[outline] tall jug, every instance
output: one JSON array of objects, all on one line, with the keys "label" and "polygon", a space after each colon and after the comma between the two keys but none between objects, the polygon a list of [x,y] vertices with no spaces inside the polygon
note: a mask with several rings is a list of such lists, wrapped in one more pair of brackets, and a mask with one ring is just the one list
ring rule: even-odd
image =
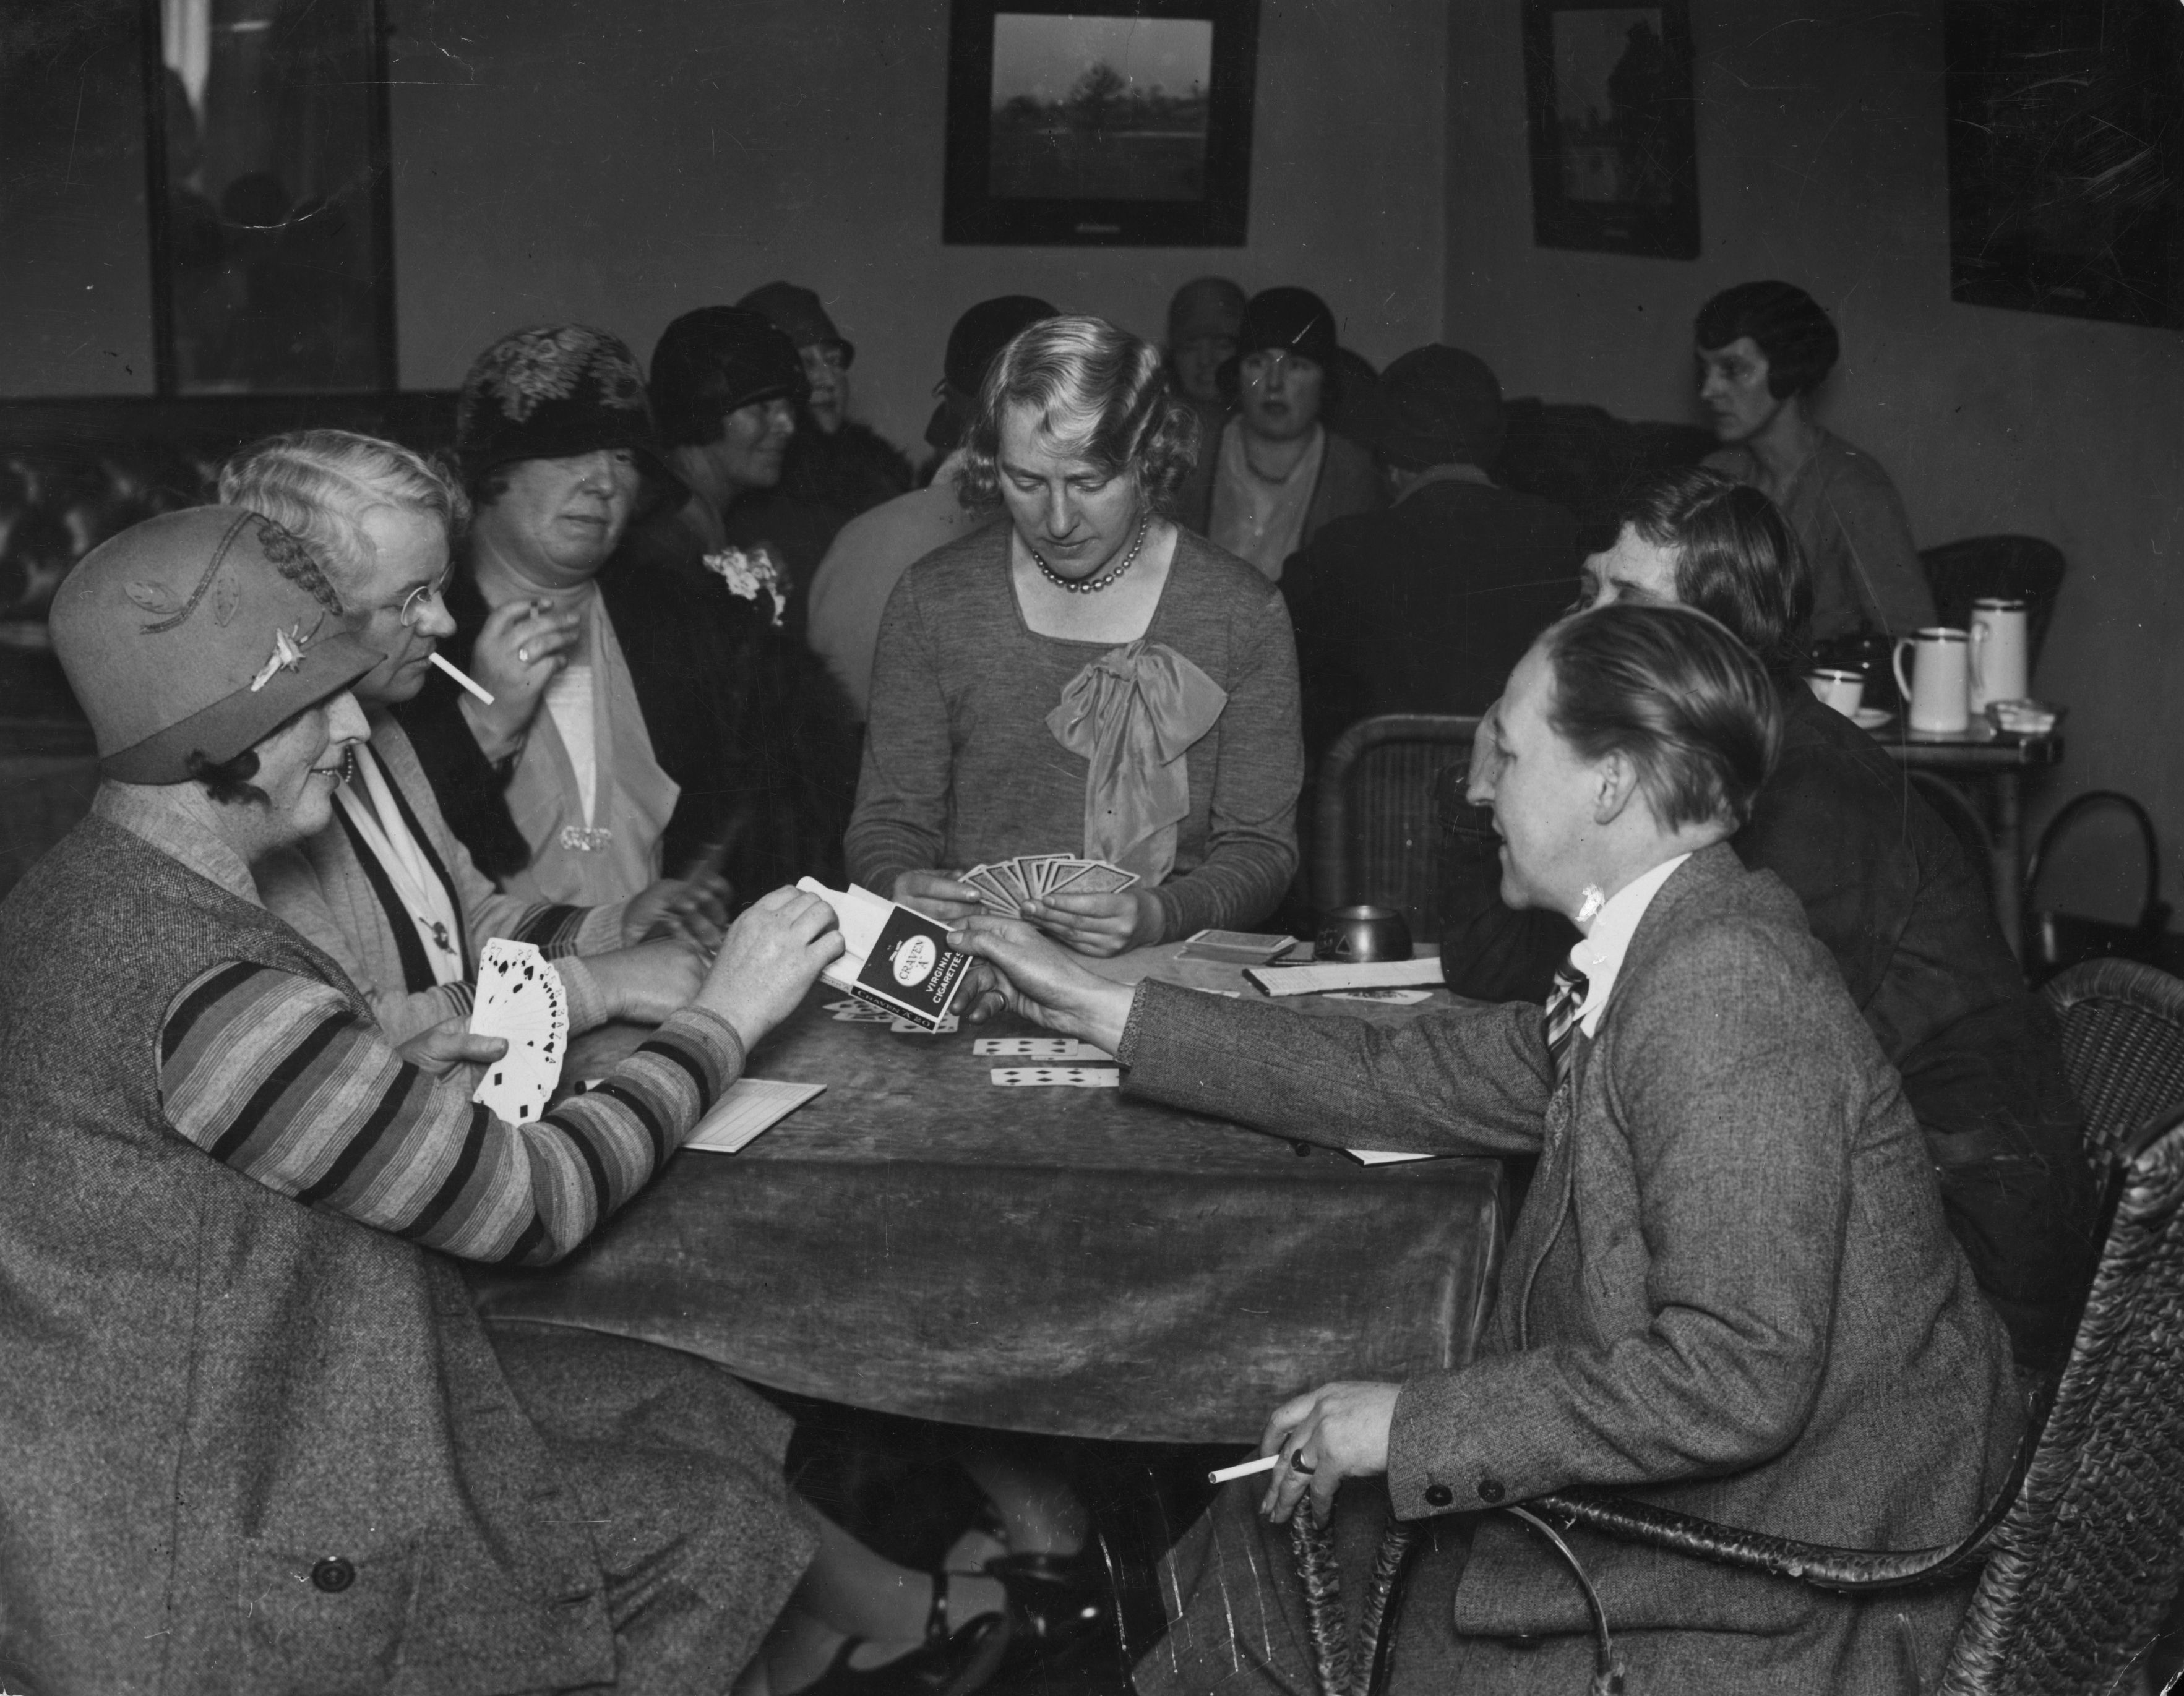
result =
[{"label": "tall jug", "polygon": [[1974,601],[1970,619],[1969,709],[1974,715],[1981,714],[1990,701],[2021,699],[2029,696],[2027,603],[2019,599],[1989,598]]},{"label": "tall jug", "polygon": [[[1907,722],[1910,730],[1930,732],[1962,732],[1969,727],[1969,635],[1964,630],[1940,626],[1920,629],[1914,637],[1901,637],[1896,643],[1892,662],[1896,681],[1908,706]],[[1912,676],[1906,678],[1904,659],[1906,649],[1916,649]]]}]

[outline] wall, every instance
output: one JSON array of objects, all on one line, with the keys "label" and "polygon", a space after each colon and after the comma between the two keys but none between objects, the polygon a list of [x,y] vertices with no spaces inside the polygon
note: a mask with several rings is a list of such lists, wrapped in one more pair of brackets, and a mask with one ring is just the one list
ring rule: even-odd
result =
[{"label": "wall", "polygon": [[671,316],[780,276],[816,286],[858,351],[857,409],[898,442],[918,439],[949,327],[964,306],[994,293],[1028,292],[1157,336],[1175,284],[1212,270],[1251,287],[1298,281],[1323,292],[1343,315],[1345,336],[1378,364],[1438,334],[1441,295],[1443,8],[1428,0],[1263,0],[1249,245],[1240,249],[975,248],[939,243],[948,0],[393,0],[398,284],[404,385],[452,386],[491,338],[520,323],[565,316],[613,328],[644,355]]},{"label": "wall", "polygon": [[[1883,459],[1903,492],[1922,547],[1965,535],[2022,531],[2055,541],[2071,564],[2036,687],[2070,706],[2064,766],[2033,787],[2035,822],[2071,793],[2119,787],[2147,802],[2170,853],[2170,898],[2184,904],[2184,771],[2177,758],[2184,677],[2176,660],[2184,503],[2184,337],[2176,333],[1957,305],[1949,300],[1940,0],[1884,7],[1842,0],[1695,0],[1702,257],[1689,263],[1539,249],[1532,242],[1518,4],[1458,0],[1451,7],[1446,335],[1493,364],[1509,392],[1596,403],[1626,418],[1697,418],[1691,398],[1691,319],[1708,294],[1736,281],[1773,275],[1800,282],[1838,316],[1847,356],[1822,396],[1823,421]],[[2063,888],[2092,911],[2128,905],[2136,891],[2136,854],[2074,858]]]}]

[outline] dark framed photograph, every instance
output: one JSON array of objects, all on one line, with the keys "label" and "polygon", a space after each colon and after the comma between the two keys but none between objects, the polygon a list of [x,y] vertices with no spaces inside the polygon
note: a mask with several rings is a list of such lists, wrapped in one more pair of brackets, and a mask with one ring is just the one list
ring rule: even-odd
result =
[{"label": "dark framed photograph", "polygon": [[2148,0],[1953,0],[1944,13],[1953,298],[1964,303],[2154,326],[2184,326],[2184,6]]},{"label": "dark framed photograph", "polygon": [[955,244],[1207,246],[1245,242],[1258,0],[956,0],[952,16],[943,241]]},{"label": "dark framed photograph", "polygon": [[383,0],[142,0],[156,389],[163,395],[376,391],[396,387],[389,145]]},{"label": "dark framed photograph", "polygon": [[1700,243],[1692,57],[1688,0],[1660,0],[1652,4],[1602,3],[1602,0],[1525,0],[1524,38],[1535,242],[1543,246],[1689,259],[1698,256]]}]

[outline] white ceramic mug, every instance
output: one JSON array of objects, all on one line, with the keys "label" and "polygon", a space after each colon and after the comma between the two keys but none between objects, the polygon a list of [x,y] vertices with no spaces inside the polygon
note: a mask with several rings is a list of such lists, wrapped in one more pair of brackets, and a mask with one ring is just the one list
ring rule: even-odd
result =
[{"label": "white ceramic mug", "polygon": [[1825,668],[1809,672],[1805,679],[1814,697],[1822,703],[1845,716],[1854,716],[1862,704],[1865,679],[1862,673],[1855,670]]},{"label": "white ceramic mug", "polygon": [[[1908,704],[1907,722],[1910,730],[1930,732],[1962,732],[1969,728],[1969,634],[1964,630],[1940,626],[1920,629],[1915,636],[1899,638],[1893,651],[1892,667],[1900,692]],[[1916,647],[1914,677],[1907,679],[1904,668],[1905,650]]]},{"label": "white ceramic mug", "polygon": [[1991,701],[2022,699],[2029,696],[2028,627],[2026,603],[2021,600],[1997,598],[1975,600],[1970,617],[1970,681],[1969,706],[1974,715],[1981,714]]}]

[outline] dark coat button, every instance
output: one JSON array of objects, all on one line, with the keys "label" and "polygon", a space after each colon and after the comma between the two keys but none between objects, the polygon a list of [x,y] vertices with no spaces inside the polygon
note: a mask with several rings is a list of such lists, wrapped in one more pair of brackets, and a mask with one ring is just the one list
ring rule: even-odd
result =
[{"label": "dark coat button", "polygon": [[1428,1487],[1424,1493],[1425,1500],[1429,1506],[1439,1508],[1448,1507],[1453,1501],[1453,1493],[1446,1484],[1435,1483]]},{"label": "dark coat button", "polygon": [[1506,1496],[1506,1488],[1501,1482],[1490,1476],[1481,1478],[1477,1487],[1478,1493],[1480,1499],[1490,1504],[1499,1504]]},{"label": "dark coat button", "polygon": [[313,1585],[323,1593],[337,1594],[349,1589],[355,1581],[356,1574],[353,1563],[344,1557],[331,1556],[319,1560],[312,1569],[310,1576]]}]

